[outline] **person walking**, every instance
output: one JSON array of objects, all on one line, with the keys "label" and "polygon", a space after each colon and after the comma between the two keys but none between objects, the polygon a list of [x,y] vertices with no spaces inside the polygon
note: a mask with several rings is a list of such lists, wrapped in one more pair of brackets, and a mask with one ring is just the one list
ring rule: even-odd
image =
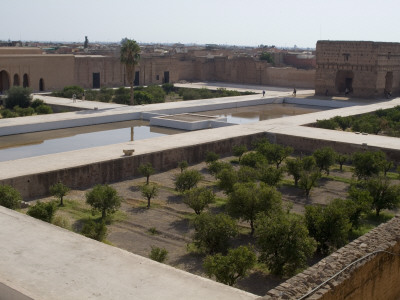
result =
[{"label": "person walking", "polygon": [[263,90],[262,93],[263,96],[262,97],[266,96],[265,95],[265,90]]}]

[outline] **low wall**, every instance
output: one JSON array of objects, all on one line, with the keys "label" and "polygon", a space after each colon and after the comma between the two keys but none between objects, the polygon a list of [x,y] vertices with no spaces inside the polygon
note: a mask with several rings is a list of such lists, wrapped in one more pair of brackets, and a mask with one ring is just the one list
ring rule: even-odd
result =
[{"label": "low wall", "polygon": [[[337,300],[396,300],[400,298],[400,216],[397,216],[388,222],[381,225],[325,258],[318,263],[271,290],[262,299],[266,300],[279,299],[304,299]],[[306,294],[339,272],[357,259],[361,260],[322,286],[312,294],[303,298]],[[368,254],[382,250],[397,254],[395,255],[385,252],[381,252],[367,256]]]},{"label": "low wall", "polygon": [[267,138],[273,143],[281,144],[281,145],[293,147],[297,152],[301,152],[306,154],[310,154],[316,150],[322,147],[331,147],[337,152],[344,154],[351,154],[358,151],[362,151],[366,150],[371,151],[381,151],[385,153],[389,159],[397,163],[400,163],[400,149],[393,149],[381,147],[374,147],[366,145],[358,144],[354,144],[334,141],[326,140],[322,140],[314,138],[309,138],[300,136],[296,136],[285,134],[267,132]]},{"label": "low wall", "polygon": [[177,148],[161,151],[123,157],[117,159],[99,162],[97,163],[40,173],[1,180],[0,184],[5,184],[10,185],[17,189],[25,200],[47,195],[49,194],[49,187],[60,180],[70,188],[77,189],[89,187],[94,185],[114,182],[140,175],[137,170],[140,164],[150,162],[155,169],[159,171],[166,171],[177,167],[178,162],[185,160],[190,164],[204,161],[205,156],[207,151],[213,151],[223,156],[230,154],[233,146],[244,144],[250,147],[253,141],[262,137],[266,137],[264,133],[258,133],[226,139],[222,139],[217,141]]}]

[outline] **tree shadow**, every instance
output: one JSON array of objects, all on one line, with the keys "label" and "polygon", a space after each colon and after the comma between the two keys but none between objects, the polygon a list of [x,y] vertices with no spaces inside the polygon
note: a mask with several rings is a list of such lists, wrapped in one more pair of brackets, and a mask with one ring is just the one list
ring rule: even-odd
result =
[{"label": "tree shadow", "polygon": [[264,296],[268,291],[274,288],[286,280],[286,278],[280,278],[276,276],[270,274],[266,274],[260,271],[255,271],[249,275],[249,276],[239,280],[235,286],[235,287],[246,291],[260,296]]},{"label": "tree shadow", "polygon": [[167,197],[167,204],[178,204],[182,203],[182,196],[178,195],[170,195],[168,196]]},{"label": "tree shadow", "polygon": [[172,228],[178,232],[183,235],[186,235],[190,233],[191,228],[190,224],[190,220],[186,219],[180,219],[178,220],[172,221],[170,224],[171,228]]},{"label": "tree shadow", "polygon": [[204,255],[200,254],[188,253],[186,254],[181,256],[177,259],[175,261],[171,261],[172,266],[173,265],[180,265],[179,268],[187,271],[194,274],[200,274],[204,273],[203,266],[202,267]]}]

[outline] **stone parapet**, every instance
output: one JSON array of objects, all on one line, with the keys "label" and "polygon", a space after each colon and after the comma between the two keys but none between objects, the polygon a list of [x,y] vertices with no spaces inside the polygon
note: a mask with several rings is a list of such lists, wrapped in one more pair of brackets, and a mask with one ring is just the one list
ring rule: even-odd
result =
[{"label": "stone parapet", "polygon": [[[400,217],[399,215],[388,222],[379,226],[325,258],[316,264],[271,290],[262,299],[266,300],[279,299],[295,299],[348,300],[352,299],[375,300],[384,300],[399,299],[400,295]],[[314,292],[311,291],[329,279],[329,281]],[[339,274],[338,273],[354,262],[357,262]]]}]

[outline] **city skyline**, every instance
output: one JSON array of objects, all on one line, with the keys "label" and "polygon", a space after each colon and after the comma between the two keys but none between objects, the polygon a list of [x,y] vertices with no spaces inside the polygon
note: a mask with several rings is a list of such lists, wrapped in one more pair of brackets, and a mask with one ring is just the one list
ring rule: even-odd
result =
[{"label": "city skyline", "polygon": [[0,40],[10,40],[76,42],[84,41],[84,37],[88,35],[89,41],[118,42],[126,36],[141,43],[222,44],[243,46],[272,45],[279,47],[287,47],[314,48],[317,40],[363,40],[393,42],[398,42],[397,37],[393,32],[400,27],[400,19],[396,17],[400,7],[400,3],[393,0],[381,0],[378,8],[375,0],[336,0],[334,6],[321,1],[313,0],[296,1],[286,0],[279,2],[256,0],[248,2],[245,6],[242,1],[234,0],[229,1],[215,0],[192,1],[174,0],[169,1],[151,0],[144,2],[133,0],[93,0],[60,2],[52,0],[22,1],[3,0],[0,26],[4,29],[0,34]]}]

